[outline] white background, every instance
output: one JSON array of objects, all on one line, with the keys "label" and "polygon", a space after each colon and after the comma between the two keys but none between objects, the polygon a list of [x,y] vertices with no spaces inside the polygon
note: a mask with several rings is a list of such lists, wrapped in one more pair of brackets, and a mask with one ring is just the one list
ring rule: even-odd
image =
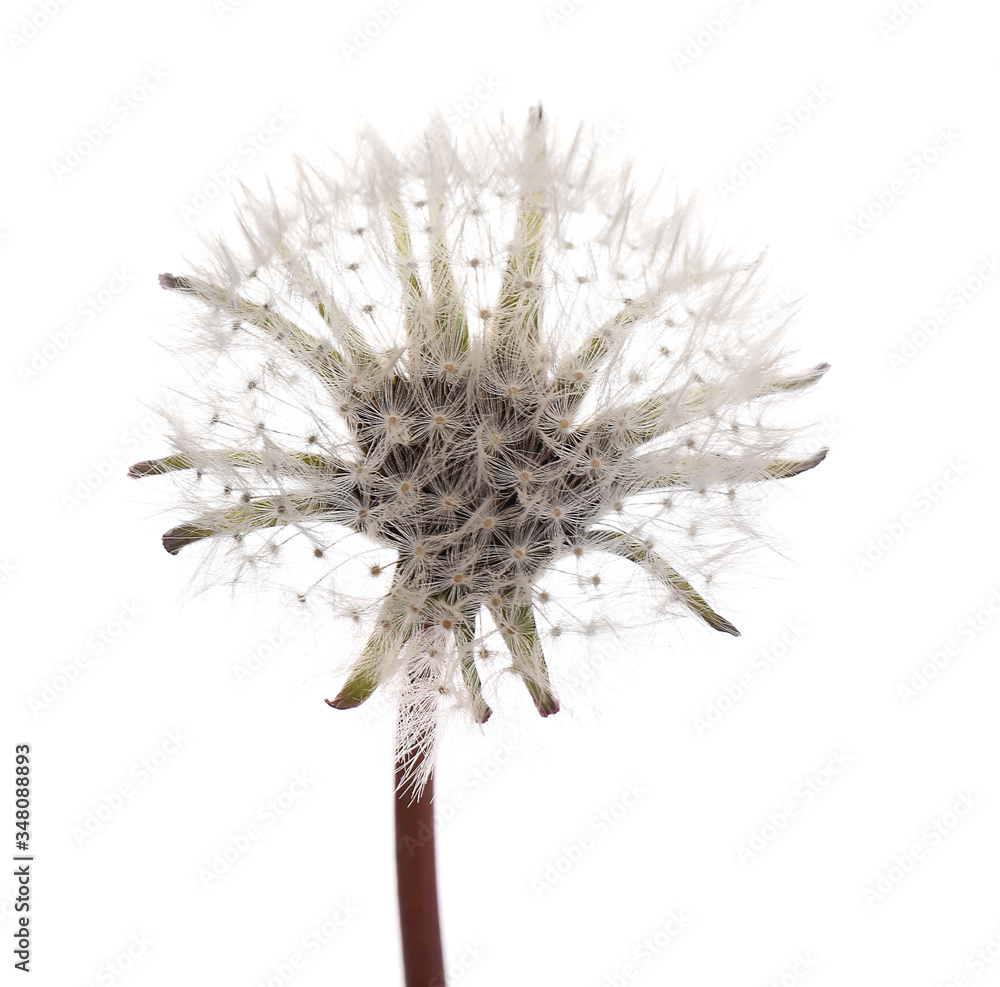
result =
[{"label": "white background", "polygon": [[[984,0],[812,3],[784,0],[656,5],[618,0],[488,5],[430,0],[372,3],[180,0],[170,6],[80,0],[4,6],[2,52],[3,489],[4,771],[11,789],[14,743],[32,745],[34,983],[219,984],[400,984],[392,854],[389,716],[327,709],[347,642],[252,593],[231,601],[225,591],[181,602],[197,558],[164,554],[155,491],[124,476],[128,463],[164,451],[152,407],[164,373],[157,344],[177,311],[155,276],[180,269],[196,232],[223,223],[231,207],[210,182],[229,161],[252,187],[321,143],[348,147],[362,115],[391,137],[418,127],[435,106],[459,126],[474,115],[519,117],[538,99],[561,124],[592,123],[615,154],[677,174],[682,188],[698,192],[721,237],[753,252],[767,244],[775,295],[806,296],[793,336],[806,365],[829,359],[834,370],[799,409],[833,451],[820,468],[789,483],[768,520],[784,556],[765,550],[722,608],[744,631],[739,640],[679,623],[667,647],[612,657],[589,688],[567,693],[565,711],[542,722],[521,707],[447,747],[439,773],[440,883],[447,958],[461,984],[927,985],[1000,983],[1000,728],[997,715],[996,379],[998,363],[997,8]],[[198,875],[255,824],[261,835],[209,886]],[[3,966],[11,964],[13,877],[0,878]],[[942,669],[908,697],[898,689],[936,652]],[[13,797],[3,796],[4,851],[13,854]],[[110,283],[126,285],[104,308],[87,301]],[[239,684],[233,667],[270,654],[254,674]],[[86,135],[106,116],[113,125],[89,150]],[[60,668],[87,659],[71,683]],[[266,805],[289,792],[280,819]],[[793,802],[782,829],[768,822]],[[311,929],[337,933],[320,947]],[[698,730],[713,705],[718,723]]]}]

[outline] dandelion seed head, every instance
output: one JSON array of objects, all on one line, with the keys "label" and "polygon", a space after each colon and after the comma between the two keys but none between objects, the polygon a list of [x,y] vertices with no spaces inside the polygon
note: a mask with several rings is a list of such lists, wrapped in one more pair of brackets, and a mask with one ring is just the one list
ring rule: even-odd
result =
[{"label": "dandelion seed head", "polygon": [[240,245],[214,240],[188,275],[163,275],[160,283],[191,301],[191,324],[179,354],[190,371],[190,387],[167,410],[174,452],[132,467],[132,476],[174,474],[187,518],[163,537],[169,552],[198,542],[215,572],[223,562],[233,583],[275,569],[269,552],[292,558],[300,544],[316,569],[294,593],[364,625],[368,634],[332,706],[357,706],[381,686],[406,695],[411,738],[425,736],[451,709],[482,723],[489,715],[490,671],[519,677],[542,716],[559,710],[544,644],[569,636],[590,637],[615,624],[604,608],[621,601],[620,566],[631,567],[634,596],[728,633],[738,633],[701,595],[710,579],[751,529],[737,509],[736,489],[806,471],[823,455],[794,455],[799,430],[770,422],[770,408],[821,378],[827,366],[797,373],[787,369],[779,315],[763,318],[761,266],[712,249],[690,205],[666,204],[658,189],[640,195],[627,168],[602,162],[596,141],[558,139],[536,111],[524,131],[501,123],[460,143],[436,120],[424,140],[397,152],[366,130],[354,157],[326,166],[301,161],[290,193],[247,194],[239,210]]}]

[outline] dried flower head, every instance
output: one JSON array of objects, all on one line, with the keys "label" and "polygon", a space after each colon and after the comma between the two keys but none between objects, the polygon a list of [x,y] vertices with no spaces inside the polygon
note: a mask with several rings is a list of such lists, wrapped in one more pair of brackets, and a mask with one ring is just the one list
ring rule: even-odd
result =
[{"label": "dried flower head", "polygon": [[690,613],[716,630],[739,634],[703,597],[706,562],[726,554],[738,534],[734,501],[743,485],[795,475],[818,465],[826,452],[799,458],[789,451],[796,430],[765,422],[770,406],[819,380],[827,365],[789,374],[780,343],[781,317],[761,316],[759,261],[745,263],[712,254],[685,206],[665,209],[656,194],[637,196],[626,168],[611,176],[581,133],[563,146],[549,139],[538,107],[521,135],[505,125],[460,144],[436,128],[402,155],[365,132],[356,159],[325,170],[300,163],[292,198],[248,196],[241,212],[242,249],[215,242],[203,264],[183,276],[163,275],[160,284],[198,303],[187,352],[201,396],[171,413],[174,454],[133,465],[133,477],[181,472],[188,519],[163,535],[167,552],[205,541],[234,561],[237,574],[298,550],[315,568],[306,596],[329,592],[337,611],[369,622],[368,636],[332,706],[357,707],[384,683],[395,682],[410,713],[403,734],[418,742],[446,709],[459,707],[481,723],[491,715],[481,680],[485,641],[497,637],[486,662],[503,653],[543,717],[560,709],[543,655],[544,634],[564,624],[543,618],[545,608],[575,611],[557,589],[600,600],[602,558],[638,567],[660,601]]}]

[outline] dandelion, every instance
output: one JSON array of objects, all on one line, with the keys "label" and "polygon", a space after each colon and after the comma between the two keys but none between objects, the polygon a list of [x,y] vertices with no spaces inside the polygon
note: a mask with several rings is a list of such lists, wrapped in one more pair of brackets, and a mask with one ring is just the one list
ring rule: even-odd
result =
[{"label": "dandelion", "polygon": [[[739,501],[746,488],[808,471],[826,454],[795,455],[796,429],[773,420],[772,408],[822,378],[826,363],[796,373],[786,365],[780,317],[762,315],[760,264],[713,253],[687,205],[664,206],[658,191],[639,195],[626,168],[611,175],[582,131],[563,143],[551,138],[539,107],[520,135],[504,123],[461,144],[437,125],[405,153],[395,153],[372,132],[363,133],[356,159],[326,169],[299,162],[293,196],[247,196],[239,216],[243,245],[213,242],[205,260],[183,275],[162,274],[161,285],[196,302],[187,353],[194,379],[180,407],[168,409],[174,452],[132,466],[132,476],[178,475],[188,517],[162,537],[168,553],[198,545],[239,579],[288,560],[310,575],[298,594],[327,600],[333,612],[364,622],[367,637],[330,706],[356,708],[381,688],[395,691],[398,706],[397,783],[419,805],[425,805],[442,718],[455,711],[481,724],[492,715],[486,670],[518,677],[542,717],[560,710],[544,647],[565,625],[547,613],[581,613],[581,625],[601,622],[607,567],[628,565],[643,579],[641,596],[730,635],[740,632],[710,601],[707,576],[744,536]],[[566,601],[597,601],[585,612]]]}]

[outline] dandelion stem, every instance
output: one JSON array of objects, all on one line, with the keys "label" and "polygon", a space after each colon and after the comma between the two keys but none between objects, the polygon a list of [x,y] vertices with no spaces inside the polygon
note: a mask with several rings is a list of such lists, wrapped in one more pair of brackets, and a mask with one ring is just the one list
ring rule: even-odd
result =
[{"label": "dandelion stem", "polygon": [[434,817],[432,808],[433,774],[429,772],[419,794],[415,794],[416,780],[422,772],[421,763],[431,752],[431,738],[425,732],[417,741],[409,740],[404,744],[403,724],[418,711],[402,708],[400,712],[400,744],[395,766],[395,831],[397,882],[405,987],[445,987],[444,967],[437,890]]}]

